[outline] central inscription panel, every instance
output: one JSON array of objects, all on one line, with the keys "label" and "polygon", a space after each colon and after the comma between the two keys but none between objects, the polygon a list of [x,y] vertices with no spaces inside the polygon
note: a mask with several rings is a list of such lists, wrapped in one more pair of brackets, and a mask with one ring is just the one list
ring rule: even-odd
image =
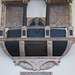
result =
[{"label": "central inscription panel", "polygon": [[29,56],[47,56],[47,41],[26,41],[25,44],[25,52],[26,54],[24,55]]},{"label": "central inscription panel", "polygon": [[21,72],[20,75],[52,75],[52,72]]}]

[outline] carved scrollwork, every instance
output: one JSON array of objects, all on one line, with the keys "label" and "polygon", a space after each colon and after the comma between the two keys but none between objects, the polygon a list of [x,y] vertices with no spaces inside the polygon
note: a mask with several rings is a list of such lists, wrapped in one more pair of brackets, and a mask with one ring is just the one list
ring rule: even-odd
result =
[{"label": "carved scrollwork", "polygon": [[52,62],[49,61],[41,65],[40,69],[43,70],[45,70],[51,68],[55,65],[55,63],[51,61]]},{"label": "carved scrollwork", "polygon": [[60,58],[54,60],[52,59],[33,59],[27,60],[29,59],[22,60],[24,59],[19,60],[21,59],[17,60],[16,59],[18,58],[14,59],[15,64],[18,65],[19,65],[24,68],[30,70],[35,70],[33,71],[38,70],[38,71],[41,70],[45,70],[51,68],[55,65],[58,65],[60,60]]}]

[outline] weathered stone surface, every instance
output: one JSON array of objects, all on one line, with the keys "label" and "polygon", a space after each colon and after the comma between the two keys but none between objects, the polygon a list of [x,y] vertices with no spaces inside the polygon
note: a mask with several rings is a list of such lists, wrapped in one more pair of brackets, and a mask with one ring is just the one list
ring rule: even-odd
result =
[{"label": "weathered stone surface", "polygon": [[[67,5],[51,5],[50,8],[50,26],[53,27],[69,27],[70,23],[69,25],[69,6]],[[15,27],[13,28],[17,27],[21,27],[22,26],[23,18],[23,7],[21,6],[16,7],[18,6],[7,6],[6,9],[6,27]],[[33,18],[31,18],[29,19],[28,17],[27,21],[27,25],[29,25],[29,24]],[[45,17],[41,18],[41,19],[45,21]],[[45,22],[44,23],[45,25]]]},{"label": "weathered stone surface", "polygon": [[15,27],[13,28],[17,27],[21,27],[22,26],[23,18],[23,7],[21,6],[7,6],[6,9],[6,27]]},{"label": "weathered stone surface", "polygon": [[50,23],[51,27],[68,27],[69,25],[68,13],[69,13],[68,9],[68,5],[51,5],[50,8]]}]

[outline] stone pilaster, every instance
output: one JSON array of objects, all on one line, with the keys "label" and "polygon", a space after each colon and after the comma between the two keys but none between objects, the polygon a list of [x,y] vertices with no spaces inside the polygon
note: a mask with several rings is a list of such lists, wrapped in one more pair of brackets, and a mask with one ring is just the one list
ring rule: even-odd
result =
[{"label": "stone pilaster", "polygon": [[48,56],[52,56],[52,41],[47,41],[47,54]]},{"label": "stone pilaster", "polygon": [[50,19],[49,21],[50,17],[50,4],[51,0],[45,0],[46,4],[46,21],[45,34],[45,38],[49,38],[50,36],[50,21],[49,23]]},{"label": "stone pilaster", "polygon": [[27,27],[25,26],[24,25],[21,29],[21,38],[27,38]]},{"label": "stone pilaster", "polygon": [[73,30],[74,30],[73,26],[69,26],[68,29],[68,37],[73,37]]},{"label": "stone pilaster", "polygon": [[23,27],[21,29],[21,38],[27,38],[27,26],[26,28],[27,24],[27,7],[29,0],[23,0],[24,5],[23,6]]},{"label": "stone pilaster", "polygon": [[23,26],[27,26],[27,7],[28,1],[26,0],[27,1],[23,1]]},{"label": "stone pilaster", "polygon": [[0,28],[0,38],[4,38],[5,36],[5,29],[4,28]]},{"label": "stone pilaster", "polygon": [[50,26],[46,26],[45,29],[45,38],[50,38]]},{"label": "stone pilaster", "polygon": [[23,26],[27,26],[27,7],[29,0],[23,0]]},{"label": "stone pilaster", "polygon": [[20,56],[24,57],[25,55],[25,46],[23,45],[25,45],[24,41],[19,41],[20,52]]}]

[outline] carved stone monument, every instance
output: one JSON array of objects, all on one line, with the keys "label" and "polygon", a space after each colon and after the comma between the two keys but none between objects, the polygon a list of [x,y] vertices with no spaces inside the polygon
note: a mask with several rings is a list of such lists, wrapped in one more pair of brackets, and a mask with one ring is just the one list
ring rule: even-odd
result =
[{"label": "carved stone monument", "polygon": [[[40,71],[41,70],[45,70],[53,67],[54,66],[59,64],[62,57],[66,55],[70,49],[72,45],[75,41],[75,37],[73,37],[73,29],[74,29],[72,25],[72,10],[71,6],[72,0],[44,0],[46,4],[46,17],[27,17],[27,10],[28,2],[32,1],[30,0],[1,0],[2,6],[1,24],[0,27],[0,44],[2,48],[7,55],[12,58],[15,64],[19,66],[19,65],[24,68],[28,70],[32,70],[36,71],[36,70]],[[35,73],[21,73],[21,75],[33,75],[37,74],[40,75],[44,74],[47,75],[52,75],[52,73],[37,73],[33,72]]]}]

